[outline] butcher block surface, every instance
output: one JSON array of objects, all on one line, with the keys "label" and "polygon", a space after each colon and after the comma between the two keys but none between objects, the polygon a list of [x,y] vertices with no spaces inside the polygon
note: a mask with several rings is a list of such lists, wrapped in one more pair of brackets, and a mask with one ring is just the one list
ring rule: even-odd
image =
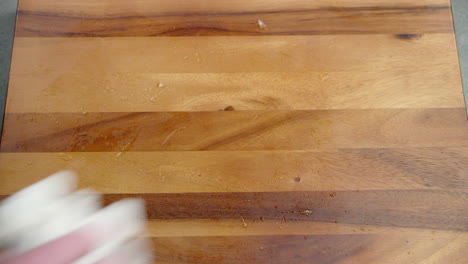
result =
[{"label": "butcher block surface", "polygon": [[468,129],[449,0],[283,0],[195,1],[137,0],[19,0],[18,15],[0,157],[0,195],[4,197],[58,170],[69,169],[79,173],[81,187],[89,187],[103,193],[106,203],[129,197],[142,197],[146,202],[149,220],[147,236],[152,240],[157,263],[404,263],[468,263]]}]

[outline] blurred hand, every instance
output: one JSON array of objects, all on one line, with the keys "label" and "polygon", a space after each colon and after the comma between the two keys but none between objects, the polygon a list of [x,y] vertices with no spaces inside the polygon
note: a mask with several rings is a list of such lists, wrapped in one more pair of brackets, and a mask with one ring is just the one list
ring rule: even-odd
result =
[{"label": "blurred hand", "polygon": [[33,249],[21,255],[2,263],[15,264],[43,264],[47,263],[54,264],[69,264],[90,252],[93,248],[92,236],[90,232],[85,229],[81,229]]},{"label": "blurred hand", "polygon": [[0,264],[105,264],[148,264],[153,262],[152,248],[148,239],[140,236],[144,233],[146,220],[144,200],[133,198],[122,199],[101,209],[101,196],[90,190],[81,190],[73,192],[77,176],[70,172],[59,172],[33,185],[26,188],[6,199],[0,203],[0,246],[10,246],[5,253],[0,251]]}]

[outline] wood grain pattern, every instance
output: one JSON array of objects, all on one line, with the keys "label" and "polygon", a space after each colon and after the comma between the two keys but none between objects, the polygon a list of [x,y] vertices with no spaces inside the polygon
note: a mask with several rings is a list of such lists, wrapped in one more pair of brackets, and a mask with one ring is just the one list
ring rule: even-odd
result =
[{"label": "wood grain pattern", "polygon": [[427,190],[369,190],[363,191],[355,190],[337,191],[330,190],[326,191],[306,192],[295,191],[291,192],[250,192],[182,193],[122,194],[104,194],[104,205],[126,198],[143,198],[146,202],[146,211],[149,219],[238,219],[245,228],[252,221],[259,222],[275,220],[283,223],[299,221],[305,221],[380,226],[467,231],[468,222],[466,202],[468,195],[467,191]]},{"label": "wood grain pattern", "polygon": [[[303,235],[297,236],[290,236],[268,236],[236,237],[170,238],[154,238],[153,242],[162,263],[232,263],[242,259],[248,262],[263,263],[286,263],[293,260],[297,263],[304,263],[312,261],[319,263],[332,262],[345,258],[346,255],[353,255],[359,253],[360,249],[371,243],[372,239],[367,235],[345,235],[323,236],[306,236],[305,240]],[[182,251],[189,252],[184,256],[179,256],[168,249],[175,246]],[[339,244],[340,248],[334,247],[330,247],[334,244]],[[281,247],[284,250],[274,250]]]},{"label": "wood grain pattern", "polygon": [[[447,262],[456,263],[463,263],[465,254],[461,245],[467,242],[466,234],[460,235],[445,236],[436,239],[433,235],[423,235],[419,234],[411,237],[407,240],[403,237],[391,234],[380,236],[353,234],[344,235],[268,236],[235,237],[186,237],[182,238],[176,237],[153,238],[155,252],[160,258],[157,263],[239,263],[239,259],[253,263],[354,263],[362,261],[369,263],[378,259],[384,263],[391,263],[395,261],[399,263],[443,263]],[[177,252],[187,252],[183,255],[177,254],[173,248],[178,248]],[[397,250],[403,246],[411,250]]]},{"label": "wood grain pattern", "polygon": [[[405,149],[346,149],[322,151],[225,151],[183,152],[179,151],[165,152],[85,152],[63,153],[0,153],[0,194],[13,193],[54,172],[65,169],[71,169],[80,174],[80,187],[90,187],[102,193],[178,193],[201,192],[244,192],[356,190],[423,190],[464,190],[468,180],[468,148],[409,148]],[[130,174],[133,181],[127,182]]]},{"label": "wood grain pattern", "polygon": [[157,264],[194,263],[362,263],[405,264],[466,263],[468,236],[468,126],[463,96],[449,0],[280,0],[198,1],[126,0],[20,0],[0,158],[0,199],[58,170],[73,169],[80,175],[80,188],[87,187],[102,192],[107,203],[127,197],[142,197],[146,202],[149,219],[147,236],[152,240]]},{"label": "wood grain pattern", "polygon": [[11,70],[11,74],[34,74],[76,72],[88,74],[93,73],[221,73],[244,72],[294,72],[371,71],[430,69],[437,69],[447,75],[453,74],[459,78],[458,61],[454,36],[450,34],[426,34],[417,39],[403,39],[394,35],[341,35],[297,36],[229,36],[201,37],[130,37],[88,38],[50,38],[16,37]]},{"label": "wood grain pattern", "polygon": [[104,12],[110,14],[119,14],[131,12],[138,13],[156,11],[166,13],[189,12],[199,12],[203,11],[212,12],[253,12],[254,10],[265,11],[269,11],[288,8],[295,9],[306,8],[304,9],[334,7],[354,7],[377,6],[398,6],[403,7],[426,6],[446,6],[451,3],[446,0],[422,0],[418,1],[396,0],[345,0],[333,1],[327,0],[305,1],[288,0],[276,1],[259,1],[239,0],[227,5],[225,0],[218,1],[214,0],[201,0],[194,2],[190,1],[176,0],[173,2],[168,2],[164,0],[155,0],[151,1],[139,0],[130,3],[124,0],[105,0],[98,2],[91,0],[71,1],[43,0],[42,4],[32,0],[23,0],[20,4],[22,10],[44,12],[58,12],[70,14],[75,14],[80,13],[84,16],[100,14]]},{"label": "wood grain pattern", "polygon": [[[292,247],[276,247],[265,239],[272,238],[294,241],[302,235],[303,242],[310,240],[316,242],[315,247],[308,247],[309,254],[319,254],[322,258],[326,257],[333,258],[338,254],[324,254],[329,250],[340,248],[342,252],[350,249],[346,243],[337,243],[320,248],[316,248],[326,244],[322,240],[334,239],[337,235],[347,237],[347,241],[352,240],[359,243],[369,238],[374,241],[361,248],[359,255],[349,254],[340,263],[357,262],[364,261],[369,263],[378,259],[382,263],[391,263],[395,261],[399,263],[443,263],[447,262],[456,263],[462,263],[464,256],[463,245],[467,243],[468,235],[464,232],[427,229],[400,228],[363,225],[351,225],[340,223],[330,223],[299,221],[263,221],[247,220],[247,228],[240,219],[230,220],[176,220],[150,220],[149,225],[149,236],[153,237],[157,254],[167,257],[165,264],[176,262],[175,258],[180,259],[179,263],[188,262],[188,259],[194,259],[198,262],[208,261],[211,255],[201,253],[217,249],[223,250],[223,254],[216,254],[220,258],[225,257],[228,261],[235,262],[229,256],[235,253],[225,248],[225,242],[239,241],[235,246],[243,251],[250,249],[248,257],[253,258],[259,254],[264,256],[266,248],[273,247],[275,251],[288,251]],[[261,263],[303,263],[296,259],[290,257],[285,259],[260,262]],[[174,254],[174,247],[178,251],[191,252],[183,255]],[[402,245],[409,250],[400,250]],[[312,260],[305,263],[316,263]],[[206,242],[211,241],[211,245]]]},{"label": "wood grain pattern", "polygon": [[399,109],[307,111],[233,111],[197,112],[104,113],[7,114],[4,123],[9,129],[4,132],[1,150],[9,152],[63,152],[86,151],[150,151],[161,150],[184,151],[207,150],[305,150],[343,148],[367,148],[468,146],[468,125],[464,108],[441,108],[439,109]]},{"label": "wood grain pattern", "polygon": [[[418,4],[408,4],[407,0],[396,6],[394,1],[364,1],[356,6],[349,1],[342,3],[333,3],[333,1],[315,1],[307,2],[280,1],[273,3],[269,1],[241,1],[235,4],[231,4],[229,9],[216,1],[203,1],[192,3],[180,0],[170,4],[160,1],[141,1],[131,4],[120,1],[116,2],[109,0],[97,2],[85,1],[79,4],[53,0],[48,0],[38,5],[31,1],[25,1],[19,5],[19,16],[17,28],[17,36],[84,36],[91,37],[114,36],[164,36],[243,35],[340,34],[359,34],[366,33],[379,34],[383,33],[404,34],[410,33],[414,34],[444,32],[451,32],[453,28],[448,1],[424,1]],[[258,27],[258,18],[266,23],[267,27]]]},{"label": "wood grain pattern", "polygon": [[404,237],[411,238],[411,236],[432,236],[429,240],[436,239],[440,236],[454,236],[466,234],[462,231],[435,229],[427,229],[404,227],[397,227],[370,225],[361,225],[331,222],[301,221],[303,220],[290,221],[266,219],[244,219],[239,218],[235,219],[149,219],[147,226],[148,230],[145,236],[152,237],[189,237],[218,236],[253,236],[276,235],[314,235],[337,234],[367,234],[377,236],[384,236],[392,234]]},{"label": "wood grain pattern", "polygon": [[106,204],[127,197],[142,197],[147,202],[147,214],[150,219],[243,219],[255,219],[261,221],[261,219],[289,221],[312,221],[368,225],[427,228],[467,231],[468,221],[468,211],[467,204],[468,192],[464,191],[428,190],[400,190],[336,191],[331,190],[327,191],[307,192],[261,192],[237,193],[233,192],[223,193],[209,193],[141,194],[137,195],[127,194],[109,194],[104,196]]},{"label": "wood grain pattern", "polygon": [[[429,34],[417,39],[404,39],[383,35],[261,37],[261,42],[257,37],[119,38],[16,38],[9,95],[6,112],[50,112],[193,111],[215,111],[231,105],[238,110],[367,109],[371,108],[464,107],[455,44],[453,36],[445,34]],[[431,56],[430,61],[419,55]],[[15,100],[21,100],[23,104],[14,104]],[[340,43],[350,43],[346,47]]]},{"label": "wood grain pattern", "polygon": [[[188,111],[217,111],[231,105],[236,110],[303,110],[399,108],[423,108],[464,107],[464,102],[460,94],[460,78],[455,74],[446,74],[446,72],[429,68],[424,70],[357,71],[278,73],[274,72],[254,73],[119,73],[60,73],[12,74],[9,81],[10,90],[6,112],[12,113],[97,112]],[[446,65],[447,71],[456,72],[457,68]],[[22,100],[21,104],[13,103]]]},{"label": "wood grain pattern", "polygon": [[[36,12],[26,11],[19,9],[18,36],[75,36],[96,37],[119,36],[194,36],[227,35],[231,36],[246,35],[301,35],[324,34],[379,34],[383,33],[398,34],[411,33],[415,34],[449,32],[453,29],[449,6],[421,6],[407,7],[377,6],[367,6],[365,7],[348,7],[309,9],[288,9],[258,12],[259,11],[247,12],[209,13],[205,12],[195,13],[166,13],[144,12],[132,15],[127,13],[118,15],[104,13],[93,16],[83,16],[79,14],[65,14],[54,11]],[[258,19],[262,18],[266,26],[259,26]],[[434,20],[440,22],[434,24]]]}]

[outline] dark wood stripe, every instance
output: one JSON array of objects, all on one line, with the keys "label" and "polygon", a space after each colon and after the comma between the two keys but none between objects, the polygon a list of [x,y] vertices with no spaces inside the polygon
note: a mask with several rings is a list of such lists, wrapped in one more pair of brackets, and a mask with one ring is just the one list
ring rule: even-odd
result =
[{"label": "dark wood stripe", "polygon": [[373,235],[355,234],[349,234],[347,235],[294,235],[250,236],[241,236],[235,237],[231,236],[215,237],[158,237],[152,238],[154,250],[158,263],[217,263],[221,264],[226,263],[230,264],[237,263],[335,263],[341,260],[345,259],[371,249],[377,237]]},{"label": "dark wood stripe", "polygon": [[[148,8],[145,13],[129,14],[120,14],[106,13],[106,9],[102,8],[100,15],[77,12],[68,12],[60,10],[39,11],[29,10],[25,7],[19,8],[16,36],[38,37],[43,36],[70,36],[93,37],[124,36],[198,36],[221,35],[287,35],[320,34],[405,34],[410,33],[417,34],[443,32],[452,32],[452,24],[449,6],[430,6],[396,7],[371,6],[367,7],[329,7],[313,9],[256,11],[242,12],[198,12],[188,13],[182,12],[160,13],[154,8]],[[268,27],[259,27],[257,19],[263,20]]]},{"label": "dark wood stripe", "polygon": [[439,109],[383,109],[349,110],[285,111],[230,111],[208,112],[165,112],[121,113],[7,113],[5,119],[5,127],[9,128],[4,131],[1,148],[2,152],[62,152],[85,151],[134,151],[167,150],[177,151],[184,150],[276,150],[348,148],[449,147],[457,147],[468,146],[468,124],[464,108],[443,108]]},{"label": "dark wood stripe", "polygon": [[440,229],[468,231],[468,192],[453,190],[397,190],[335,191],[290,192],[256,192],[234,193],[165,193],[143,194],[105,194],[105,204],[129,197],[142,197],[146,202],[148,217],[152,219],[236,219],[248,221],[272,219],[282,221],[315,221],[367,225]]},{"label": "dark wood stripe", "polygon": [[[468,192],[464,190],[348,190],[332,190],[326,191],[291,192],[249,192],[225,193],[221,192],[211,193],[163,193],[141,194],[104,194],[104,205],[126,198],[143,198],[146,203],[147,214],[150,219],[238,219],[241,226],[245,221],[247,226],[254,221],[259,222],[267,220],[275,220],[279,223],[284,223],[296,221],[308,221],[396,227],[467,231],[468,231]],[[2,195],[0,200],[8,196]]]}]

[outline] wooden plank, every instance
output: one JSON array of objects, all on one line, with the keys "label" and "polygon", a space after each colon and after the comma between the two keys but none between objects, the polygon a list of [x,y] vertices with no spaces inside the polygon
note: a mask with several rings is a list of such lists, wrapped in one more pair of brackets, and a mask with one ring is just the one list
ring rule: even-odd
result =
[{"label": "wooden plank", "polygon": [[267,192],[183,193],[119,194],[108,194],[104,196],[105,204],[128,197],[140,197],[145,200],[148,217],[153,219],[255,219],[259,220],[264,219],[290,221],[300,220],[351,224],[422,228],[468,231],[468,192],[455,190],[376,190],[354,191],[350,190],[338,191],[331,191],[289,192]]},{"label": "wooden plank", "polygon": [[[11,74],[6,112],[13,113],[92,112],[132,112],[155,111],[217,111],[231,105],[236,110],[291,110],[405,108],[465,107],[461,92],[460,77],[456,74],[449,74],[436,68],[411,70],[314,72],[280,73],[267,72],[259,73],[145,73],[73,73]],[[456,65],[447,65],[446,70],[455,73],[459,70]]]},{"label": "wooden plank", "polygon": [[[318,245],[322,245],[323,239],[327,240],[336,235],[345,235],[352,239],[361,236],[372,238],[372,242],[360,250],[358,254],[351,254],[343,261],[337,263],[350,263],[346,260],[357,262],[364,261],[369,264],[377,259],[383,263],[391,263],[395,261],[399,263],[463,263],[464,255],[464,246],[468,241],[468,236],[466,232],[424,229],[386,227],[363,225],[350,225],[339,223],[328,223],[301,221],[258,221],[246,220],[247,225],[245,228],[241,219],[229,219],[215,220],[207,219],[185,220],[158,220],[149,220],[147,236],[153,239],[155,250],[162,255],[180,259],[190,259],[195,258],[195,252],[208,252],[215,248],[225,249],[225,242],[240,241],[233,249],[224,251],[224,256],[232,254],[240,247],[243,251],[249,248],[257,248],[259,252],[252,251],[252,255],[262,255],[268,246],[272,245],[264,240],[268,238],[298,237],[303,236],[304,242],[319,237]],[[322,251],[322,257],[334,247],[345,250],[349,248],[342,248],[340,243],[337,243]],[[173,259],[167,259],[163,262],[158,258],[159,263],[178,263]],[[275,247],[276,251],[287,250],[288,246]],[[205,256],[210,256],[210,254],[199,254],[198,261]],[[296,259],[292,258],[288,260],[297,263],[303,263]],[[230,259],[231,263],[237,263],[235,259]],[[211,247],[207,245],[208,241],[212,242]],[[306,263],[317,263],[312,260]],[[311,247],[309,251],[315,251]],[[253,240],[252,245],[248,242]]]},{"label": "wooden plank", "polygon": [[462,231],[427,229],[419,228],[379,226],[373,225],[362,225],[339,223],[319,222],[299,220],[295,221],[284,221],[284,219],[273,220],[269,219],[244,219],[238,218],[236,219],[149,219],[147,225],[147,232],[142,236],[149,237],[181,237],[234,236],[255,236],[278,235],[312,235],[335,234],[361,234],[383,236],[381,237],[398,234],[402,239],[420,235],[426,236],[430,236],[435,239],[445,236],[453,238],[466,233]]},{"label": "wooden plank", "polygon": [[[361,235],[371,238],[373,242],[362,248],[358,254],[351,254],[347,257],[350,261],[371,263],[377,260],[381,263],[389,263],[396,261],[403,263],[443,263],[447,261],[451,263],[463,263],[464,255],[464,246],[468,241],[468,236],[466,232],[460,232],[439,230],[385,227],[362,225],[349,225],[343,224],[300,221],[255,221],[247,220],[247,228],[240,219],[232,220],[228,219],[216,220],[200,219],[192,220],[151,220],[148,224],[148,236],[153,238],[154,247],[156,251],[167,256],[171,250],[173,256],[182,259],[195,257],[193,252],[203,251],[207,252],[214,248],[224,248],[225,241],[240,241],[232,248],[244,250],[248,248],[257,248],[260,253],[252,251],[252,255],[263,254],[259,251],[267,250],[265,241],[266,237],[271,238],[302,236],[305,242],[318,236],[321,244],[323,240],[335,235],[344,235],[352,238]],[[175,259],[166,259],[167,262],[158,259],[158,263],[177,263]],[[216,255],[229,256],[229,251],[218,251]],[[341,248],[341,244],[337,243],[327,250],[334,248]],[[286,250],[286,247],[278,246],[274,250]],[[212,241],[212,245],[208,246],[201,241]],[[199,258],[210,255],[207,254],[200,254]],[[245,245],[253,240],[257,243]],[[296,259],[294,263],[302,263]],[[177,243],[185,240],[186,243]]]},{"label": "wooden plank", "polygon": [[166,238],[154,238],[153,242],[155,250],[155,254],[159,255],[158,263],[263,263],[286,263],[293,260],[297,263],[312,263],[329,263],[342,259],[347,255],[352,255],[359,252],[359,248],[368,246],[373,239],[367,235],[347,235],[311,236],[306,239],[302,236],[263,236],[241,237],[201,237],[174,238],[170,237]]},{"label": "wooden plank", "polygon": [[116,152],[34,153],[0,153],[0,194],[7,195],[15,192],[57,171],[66,169],[78,172],[80,188],[92,188],[101,193],[174,193],[205,192],[248,192],[358,190],[444,190],[453,189],[466,190],[468,179],[468,148],[416,148],[412,149],[357,149],[321,151],[269,151],[247,152],[243,151],[167,152],[127,152],[120,155]]},{"label": "wooden plank", "polygon": [[239,111],[193,112],[101,113],[37,113],[6,114],[5,125],[9,129],[4,131],[1,150],[5,152],[65,152],[88,151],[124,151],[190,150],[308,150],[342,148],[388,148],[411,147],[447,147],[468,146],[468,127],[465,110],[461,108],[443,108],[439,109],[386,109],[364,110],[284,111]]},{"label": "wooden plank", "polygon": [[[428,0],[413,2],[404,0],[392,1],[367,0],[358,2],[349,0],[331,1],[322,0],[316,1],[250,1],[242,0],[226,5],[224,1],[203,0],[192,3],[185,1],[168,2],[164,1],[133,1],[131,5],[125,1],[64,1],[50,0],[38,2],[29,0],[21,0],[19,7],[19,16],[16,33],[20,36],[137,36],[172,35],[235,35],[258,34],[317,34],[371,32],[369,33],[396,32],[408,33],[452,31],[451,16],[449,8],[450,2],[446,0]],[[261,30],[256,21],[260,18],[269,24],[268,30]]]},{"label": "wooden plank", "polygon": [[[73,3],[66,6],[56,4],[63,1],[55,0],[50,0],[40,8],[30,0],[20,5],[17,29],[18,36],[81,36],[92,37],[115,36],[168,36],[233,35],[242,35],[343,34],[349,34],[416,33],[453,32],[449,2],[442,5],[395,6],[387,1],[373,6],[341,6],[325,5],[323,0],[318,4],[283,6],[286,3],[274,4],[265,10],[254,9],[257,3],[249,4],[253,9],[249,11],[244,9],[240,12],[235,10],[236,4],[232,10],[217,11],[191,10],[169,12],[159,7],[158,2],[143,2],[124,10],[125,5],[118,6],[121,10],[109,10],[105,7],[115,4],[111,0],[94,3]],[[267,24],[259,25],[258,19]],[[91,7],[96,8],[91,12],[87,12]],[[77,9],[70,10],[71,6]],[[308,1],[297,1],[303,3]],[[194,4],[184,4],[190,6]]]},{"label": "wooden plank", "polygon": [[292,263],[371,263],[377,260],[381,263],[403,263],[407,264],[416,263],[450,263],[461,264],[465,263],[464,245],[468,242],[468,238],[466,234],[447,236],[437,238],[433,235],[419,234],[409,238],[397,235],[382,236],[372,235],[353,234],[339,235],[331,234],[327,235],[312,235],[260,236],[240,237],[236,236],[224,237],[175,237],[153,238],[154,248],[158,263]]},{"label": "wooden plank", "polygon": [[427,34],[416,38],[403,38],[393,35],[332,35],[310,36],[250,36],[182,37],[178,38],[167,37],[52,38],[16,37],[11,74],[37,74],[74,72],[87,73],[222,73],[243,72],[296,72],[373,71],[428,69],[432,68],[449,75],[459,76],[457,53],[453,34]]},{"label": "wooden plank", "polygon": [[251,220],[260,221],[306,221],[396,227],[468,231],[468,209],[467,204],[468,192],[463,190],[357,190],[331,191],[257,192],[172,193],[131,194],[107,194],[103,196],[105,205],[126,198],[142,198],[146,204],[146,212],[149,219],[239,219],[244,227],[248,227]]},{"label": "wooden plank", "polygon": [[91,0],[68,1],[48,0],[44,0],[40,3],[33,0],[21,0],[19,8],[24,11],[44,13],[53,13],[60,12],[69,15],[95,16],[104,14],[113,15],[131,14],[132,15],[144,14],[151,11],[165,14],[170,13],[198,13],[202,12],[217,13],[240,12],[251,13],[256,11],[263,12],[285,9],[297,10],[298,9],[314,9],[330,7],[367,7],[371,6],[378,7],[398,6],[403,7],[432,6],[446,6],[450,5],[450,1],[444,0],[421,0],[417,1],[399,0],[336,0],[332,1],[326,0],[304,1],[291,0],[271,1],[258,1],[240,0],[227,4],[225,0],[199,0],[195,2],[181,0],[177,0],[170,2],[163,0],[155,0],[151,1],[139,0],[130,3],[124,0],[103,0],[98,2]]}]

